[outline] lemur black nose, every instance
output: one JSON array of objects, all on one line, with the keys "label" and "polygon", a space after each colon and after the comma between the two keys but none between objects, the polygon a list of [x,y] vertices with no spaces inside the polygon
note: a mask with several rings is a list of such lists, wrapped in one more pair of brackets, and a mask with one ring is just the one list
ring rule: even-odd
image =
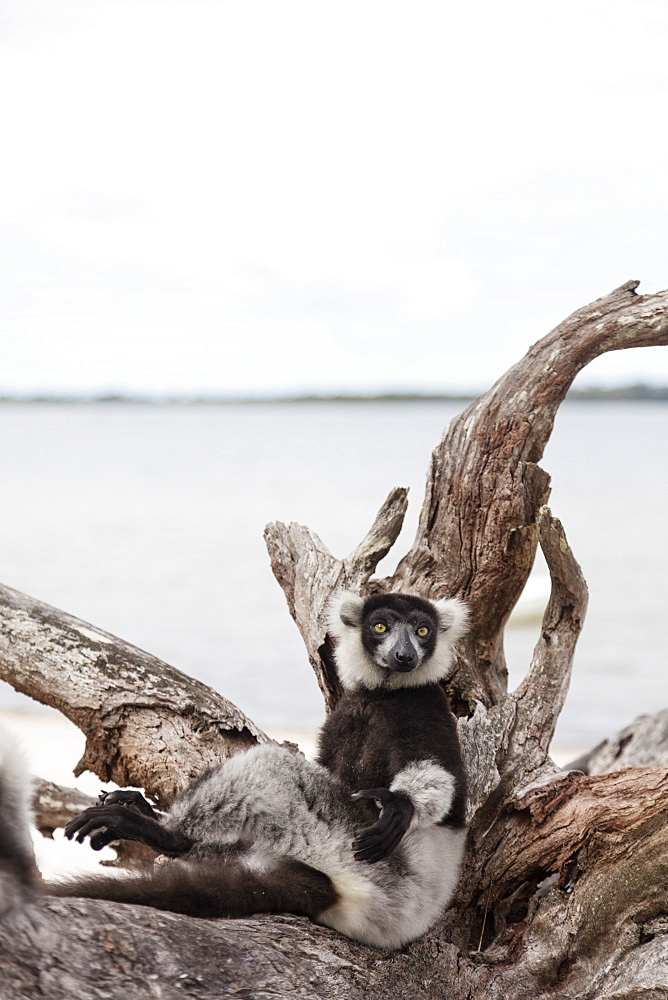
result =
[{"label": "lemur black nose", "polygon": [[411,650],[395,650],[394,655],[397,662],[404,666],[408,666],[412,664],[415,659],[415,653]]}]

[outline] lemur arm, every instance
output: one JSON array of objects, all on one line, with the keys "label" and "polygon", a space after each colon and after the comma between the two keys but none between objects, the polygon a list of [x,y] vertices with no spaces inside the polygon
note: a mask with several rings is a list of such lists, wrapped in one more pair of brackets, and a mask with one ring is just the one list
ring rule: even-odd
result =
[{"label": "lemur arm", "polygon": [[91,848],[96,851],[116,840],[129,840],[139,842],[161,854],[176,856],[184,854],[194,845],[188,837],[164,827],[149,804],[139,792],[116,791],[111,793],[102,793],[100,803],[85,810],[66,825],[65,835],[69,840],[75,837],[79,844],[89,835]]},{"label": "lemur arm", "polygon": [[450,810],[455,792],[455,779],[451,773],[431,760],[411,762],[397,773],[388,789],[368,789],[359,791],[352,796],[353,800],[364,798],[374,799],[380,807],[380,814],[376,823],[357,832],[353,845],[355,859],[373,863],[382,860],[393,852],[409,829],[419,829],[433,825],[445,818]]},{"label": "lemur arm", "polygon": [[443,766],[430,759],[414,760],[405,765],[395,776],[390,785],[390,790],[397,794],[402,794],[408,797],[414,810],[410,829],[418,829],[437,824],[447,817],[452,807],[456,789],[455,776]]}]

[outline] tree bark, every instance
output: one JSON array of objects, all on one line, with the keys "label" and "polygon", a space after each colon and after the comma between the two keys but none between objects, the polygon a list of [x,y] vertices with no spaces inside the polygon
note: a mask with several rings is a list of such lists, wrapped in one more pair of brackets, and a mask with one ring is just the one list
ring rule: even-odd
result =
[{"label": "tree bark", "polygon": [[[329,709],[340,695],[324,611],[331,593],[343,585],[367,593],[397,589],[433,597],[461,595],[472,609],[473,625],[450,685],[470,782],[468,847],[459,889],[441,924],[400,953],[378,953],[293,916],[210,922],[88,900],[49,900],[27,897],[10,872],[0,872],[6,911],[0,926],[8,999],[40,997],[287,997],[411,997],[488,1000],[640,1000],[668,996],[668,828],[665,823],[668,769],[639,766],[605,773],[560,771],[549,758],[549,745],[568,686],[573,653],[586,608],[586,585],[560,525],[545,507],[550,477],[538,467],[559,404],[579,369],[604,351],[668,343],[668,292],[638,297],[631,282],[573,315],[537,344],[492,389],[452,421],[432,458],[416,541],[391,578],[372,581],[371,574],[398,535],[406,506],[406,490],[392,491],[366,538],[348,559],[336,559],[312,532],[298,525],[269,525],[265,533],[273,567],[304,640]],[[227,702],[155,660],[71,619],[5,591],[10,638],[0,649],[0,666],[6,679],[62,710],[83,728],[90,743],[82,765],[145,787],[166,803],[183,781],[216,757],[262,736]],[[553,588],[527,677],[516,691],[507,695],[502,642],[504,624],[526,581],[539,541],[550,571]],[[63,661],[84,670],[82,683],[64,676]],[[627,761],[621,752],[609,754],[612,765]],[[202,750],[201,730],[214,734]]]},{"label": "tree bark", "polygon": [[36,777],[33,781],[33,805],[34,823],[39,832],[44,836],[51,838],[55,830],[62,828],[73,818],[85,809],[95,804],[96,799],[74,788],[68,788]]},{"label": "tree bark", "polygon": [[158,804],[166,805],[199,774],[237,751],[269,739],[238,708],[207,686],[111,634],[9,588],[0,586],[0,675],[17,690],[61,711],[86,735],[86,750],[74,773],[90,770],[104,781],[145,788]]}]

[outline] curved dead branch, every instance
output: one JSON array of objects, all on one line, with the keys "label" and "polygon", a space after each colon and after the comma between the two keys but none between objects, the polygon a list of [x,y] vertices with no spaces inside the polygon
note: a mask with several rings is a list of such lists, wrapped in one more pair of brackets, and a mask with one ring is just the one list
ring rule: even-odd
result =
[{"label": "curved dead branch", "polygon": [[506,690],[507,676],[502,646],[502,629],[523,588],[534,560],[537,541],[536,516],[549,494],[549,476],[537,466],[550,435],[557,410],[579,370],[606,351],[668,344],[668,291],[641,297],[634,292],[639,282],[632,281],[573,314],[540,341],[487,392],[451,421],[433,454],[418,531],[412,549],[401,562],[387,587],[430,596],[457,595],[466,600],[472,610],[472,630],[456,681],[460,697],[472,704],[482,696],[486,704],[497,703]]},{"label": "curved dead branch", "polygon": [[9,588],[0,586],[0,676],[15,688],[38,701],[58,709],[80,728],[86,737],[86,750],[74,773],[90,770],[103,780],[144,788],[156,801],[167,805],[178,791],[204,771],[239,750],[269,739],[234,705],[207,686],[115,636]]},{"label": "curved dead branch", "polygon": [[567,694],[575,648],[584,620],[588,597],[586,584],[579,566],[566,539],[562,524],[544,506],[539,513],[538,526],[541,545],[551,576],[552,588],[528,674],[516,691],[508,695],[497,705],[487,710],[479,703],[473,716],[460,718],[458,728],[470,778],[468,803],[469,817],[473,819],[478,809],[485,807],[472,828],[472,837],[491,822],[501,802],[511,800],[519,788],[551,777],[557,769],[547,755],[557,720]]},{"label": "curved dead branch", "polygon": [[[549,508],[545,507],[539,511],[538,522],[539,540],[551,577],[551,594],[543,618],[541,632],[535,648],[529,672],[512,697],[518,707],[521,723],[514,731],[512,753],[517,754],[522,746],[534,743],[536,751],[544,758],[548,751],[569,687],[575,649],[585,617],[588,601],[588,591],[582,572],[568,543],[561,522],[552,516]],[[522,763],[527,770],[529,765],[526,759]]]}]

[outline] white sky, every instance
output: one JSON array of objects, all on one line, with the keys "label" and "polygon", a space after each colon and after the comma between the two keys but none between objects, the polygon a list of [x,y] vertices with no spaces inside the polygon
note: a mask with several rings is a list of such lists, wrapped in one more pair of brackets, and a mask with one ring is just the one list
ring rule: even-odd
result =
[{"label": "white sky", "polygon": [[[476,0],[465,3],[379,0],[4,0],[0,9],[0,258],[1,391],[255,392],[485,388],[535,341],[574,309],[635,277],[647,293],[668,286],[668,3],[637,0]],[[668,350],[656,349],[609,355],[590,366],[583,383],[668,382]]]}]

